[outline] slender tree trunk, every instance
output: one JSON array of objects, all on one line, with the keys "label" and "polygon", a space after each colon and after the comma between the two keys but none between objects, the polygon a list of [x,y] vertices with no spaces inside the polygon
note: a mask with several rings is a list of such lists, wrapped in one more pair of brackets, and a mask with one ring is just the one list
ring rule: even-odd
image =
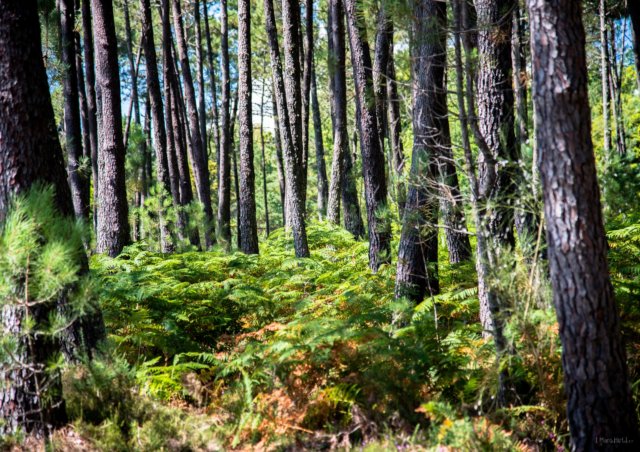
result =
[{"label": "slender tree trunk", "polygon": [[120,98],[120,86],[116,36],[112,5],[98,0],[91,0],[92,5],[94,42],[96,58],[96,71],[97,83],[100,88],[101,124],[99,132],[98,173],[99,177],[98,186],[99,195],[97,241],[97,251],[113,257],[117,256],[130,241],[125,179],[125,150],[123,144]]},{"label": "slender tree trunk", "polygon": [[[616,128],[616,151],[619,156],[624,156],[626,153],[626,143],[624,125],[622,117],[621,92],[621,78],[624,62],[624,58],[620,58],[621,62],[620,74],[618,72],[617,61],[616,38],[617,40],[614,20],[609,16],[607,25],[608,33],[611,37],[609,40],[610,49],[609,50],[610,58],[607,70],[608,76],[610,97],[612,105],[613,117]],[[622,42],[624,51],[624,39]]]},{"label": "slender tree trunk", "polygon": [[143,44],[146,63],[146,81],[151,110],[151,116],[153,123],[153,142],[156,158],[156,169],[161,209],[159,213],[161,250],[166,253],[175,250],[171,236],[170,220],[167,213],[164,209],[167,199],[172,193],[168,160],[167,155],[167,141],[161,92],[157,64],[150,0],[140,0],[142,15],[142,28]]},{"label": "slender tree trunk", "polygon": [[94,228],[97,232],[98,203],[98,137],[97,114],[96,85],[95,81],[93,33],[92,28],[90,0],[82,0],[82,24],[84,49],[83,47],[86,78],[86,85],[88,116],[88,131],[90,139],[90,150],[92,170],[93,194],[93,202],[94,206],[93,215]]},{"label": "slender tree trunk", "polygon": [[640,3],[634,0],[627,0],[627,9],[630,17],[633,30],[633,48],[637,80],[638,88],[640,91]]},{"label": "slender tree trunk", "polygon": [[393,38],[393,26],[391,23],[389,33],[389,53],[387,71],[387,108],[388,124],[393,168],[397,182],[396,185],[396,194],[400,218],[402,218],[406,200],[406,188],[404,182],[404,166],[405,162],[403,146],[401,138],[401,132],[400,99],[398,95],[398,91],[396,77]]},{"label": "slender tree trunk", "polygon": [[397,297],[405,297],[419,303],[427,293],[431,297],[439,292],[438,265],[438,230],[436,225],[438,213],[438,187],[436,179],[438,172],[438,156],[446,140],[441,119],[443,107],[446,103],[445,77],[446,41],[446,3],[429,0],[415,1],[413,8],[412,48],[413,106],[413,120],[414,142],[409,186],[399,247],[395,293]]},{"label": "slender tree trunk", "polygon": [[238,83],[239,97],[240,164],[240,183],[243,187],[240,193],[239,203],[241,236],[240,249],[247,254],[255,254],[259,253],[257,231],[254,166],[252,109],[251,46],[251,10],[250,0],[239,0],[238,7],[238,65],[239,79]]},{"label": "slender tree trunk", "polygon": [[220,144],[217,101],[216,78],[213,61],[214,61],[214,55],[212,47],[207,0],[202,0],[204,11],[203,17],[205,26],[205,32],[207,47],[207,63],[210,82],[211,86],[212,104],[212,126],[214,142],[215,143],[216,155],[219,155]]},{"label": "slender tree trunk", "polygon": [[232,147],[232,158],[234,182],[236,205],[236,223],[237,247],[241,248],[242,233],[240,217],[240,190],[237,160],[237,155],[239,152],[239,148],[236,148],[235,133],[235,129],[236,121],[238,117],[239,92],[237,89],[234,94],[233,106],[231,115],[230,128],[230,135],[232,139],[231,145]]},{"label": "slender tree trunk", "polygon": [[[357,239],[365,238],[365,229],[361,213],[357,185],[357,174],[354,167],[354,157],[357,152],[357,142],[354,141],[353,154],[349,147],[348,134],[345,129],[345,146],[342,165],[343,169],[341,193],[342,209],[344,220],[345,229],[350,232]],[[345,128],[346,130],[346,116],[345,118]],[[358,136],[354,132],[354,137]]]},{"label": "slender tree trunk", "polygon": [[201,136],[195,92],[188,55],[187,46],[183,25],[180,0],[172,0],[173,8],[174,27],[177,38],[184,91],[186,102],[186,112],[188,116],[188,124],[191,147],[191,159],[199,201],[202,203],[204,209],[205,223],[204,227],[205,247],[210,248],[215,242],[214,220],[211,199],[211,192],[206,150],[203,146],[203,141]]},{"label": "slender tree trunk", "polygon": [[387,206],[387,191],[385,173],[384,155],[380,146],[380,139],[376,111],[372,72],[372,63],[362,18],[357,6],[357,0],[345,0],[344,5],[349,33],[352,63],[356,90],[356,102],[359,112],[358,119],[365,189],[370,248],[369,249],[369,266],[375,273],[381,264],[390,262],[390,251],[391,231],[389,219],[385,218]]},{"label": "slender tree trunk", "polygon": [[89,213],[89,194],[88,181],[80,169],[80,162],[83,154],[79,97],[76,61],[74,25],[75,27],[75,8],[73,0],[60,0],[58,4],[60,13],[60,25],[62,46],[61,59],[64,66],[64,81],[63,85],[64,97],[64,126],[66,142],[68,179],[71,190],[74,209],[77,217],[88,221]]},{"label": "slender tree trunk", "polygon": [[[300,138],[300,112],[294,108],[291,114],[287,101],[291,102],[292,107],[296,107],[295,91],[299,92],[296,100],[300,99],[299,89],[295,90],[295,84],[299,85],[300,79],[290,80],[299,70],[295,70],[298,58],[291,54],[295,45],[296,34],[290,28],[285,34],[285,52],[287,60],[287,91],[292,91],[293,99],[287,99],[277,36],[275,17],[272,0],[264,0],[265,22],[270,51],[272,74],[275,81],[274,86],[275,96],[278,109],[280,134],[282,141],[285,167],[286,201],[287,222],[293,233],[295,253],[296,257],[308,257],[310,253],[307,240],[300,172],[301,165]],[[291,14],[295,14],[295,8],[290,4],[283,15],[289,18],[285,20],[285,27],[295,24],[295,19],[291,18]],[[297,115],[298,121],[290,119],[290,114]]]},{"label": "slender tree trunk", "polygon": [[599,0],[600,36],[601,70],[602,103],[603,119],[603,142],[605,157],[608,160],[611,156],[611,147],[612,149],[610,122],[609,117],[610,112],[609,103],[608,68],[609,64],[608,45],[608,40],[606,24],[606,7],[605,0]]},{"label": "slender tree trunk", "polygon": [[386,11],[384,2],[380,2],[377,19],[377,27],[374,53],[373,72],[373,82],[375,95],[376,109],[376,113],[378,120],[378,135],[380,139],[380,148],[384,151],[384,139],[387,135],[385,108],[387,104],[386,90],[387,78],[387,71],[389,58],[390,40],[392,27],[392,23]]},{"label": "slender tree trunk", "polygon": [[219,156],[218,206],[218,215],[219,235],[225,247],[231,246],[230,209],[230,186],[231,182],[230,173],[230,158],[232,137],[229,132],[230,114],[230,86],[229,63],[228,34],[228,23],[227,0],[221,0],[221,71],[222,75],[221,100],[221,126]]},{"label": "slender tree trunk", "polygon": [[602,441],[625,438],[630,445],[639,441],[637,420],[628,378],[625,351],[620,331],[620,323],[607,264],[607,247],[603,222],[592,141],[585,48],[585,35],[581,18],[582,9],[580,0],[560,0],[552,2],[528,0],[531,27],[533,68],[535,91],[534,104],[537,121],[536,137],[539,144],[540,156],[539,162],[543,188],[549,248],[550,273],[562,347],[562,358],[572,450],[613,450],[616,446]]},{"label": "slender tree trunk", "polygon": [[276,152],[276,160],[280,193],[282,212],[282,222],[283,226],[286,226],[286,190],[285,173],[279,124],[280,125],[275,94],[275,83],[272,79],[272,106],[273,112],[272,117],[274,125],[274,144]]},{"label": "slender tree trunk", "polygon": [[193,5],[195,32],[195,47],[197,71],[198,89],[198,111],[200,134],[202,145],[202,152],[207,155],[208,142],[207,138],[206,123],[205,94],[204,71],[204,58],[202,46],[202,37],[200,15],[200,4],[199,0],[194,0]]},{"label": "slender tree trunk", "polygon": [[[308,182],[309,142],[310,127],[309,123],[310,111],[311,77],[312,78],[314,52],[313,19],[313,0],[305,0],[305,21],[304,50],[300,47],[300,56],[303,60],[303,74],[301,90],[302,98],[302,183],[303,206],[306,208],[306,194]],[[303,29],[300,28],[300,34]],[[300,41],[302,44],[302,35]]]},{"label": "slender tree trunk", "polygon": [[[80,32],[74,30],[75,52],[75,63],[77,75],[77,87],[79,98],[81,123],[82,143],[82,155],[85,162],[91,164],[91,141],[89,119],[89,111],[88,106],[83,63],[82,58],[82,49],[80,37]],[[90,199],[90,186],[91,182],[89,174],[85,173],[84,177],[85,181],[84,189],[86,190],[87,214],[85,218],[89,225],[89,216],[91,212]],[[78,17],[80,10],[80,3],[76,1],[76,17]]]},{"label": "slender tree trunk", "polygon": [[344,80],[345,72],[344,66],[345,56],[344,33],[344,22],[342,14],[342,5],[341,0],[329,0],[328,17],[328,63],[330,82],[331,111],[333,134],[333,153],[330,184],[329,188],[327,206],[327,216],[329,221],[335,224],[340,224],[340,199],[342,191],[344,168],[344,155],[348,146],[348,138],[346,132],[346,96]]},{"label": "slender tree trunk", "polygon": [[263,80],[260,108],[260,133],[261,155],[262,183],[263,181],[263,194],[265,214],[265,218],[266,236],[269,237],[271,230],[269,216],[268,194],[267,185],[267,170],[265,154],[264,124],[264,113],[265,91],[265,83]]},{"label": "slender tree trunk", "polygon": [[138,125],[140,125],[140,115],[139,98],[137,82],[137,65],[134,61],[132,32],[130,18],[128,0],[123,0],[123,8],[125,24],[125,35],[127,50],[127,56],[129,64],[131,83],[131,104],[133,108],[133,114],[134,122]]},{"label": "slender tree trunk", "polygon": [[313,115],[314,135],[314,140],[316,157],[317,187],[318,192],[317,199],[318,211],[320,219],[326,217],[327,203],[329,185],[327,177],[322,132],[322,125],[317,90],[315,63],[313,61],[311,71],[311,103]]}]

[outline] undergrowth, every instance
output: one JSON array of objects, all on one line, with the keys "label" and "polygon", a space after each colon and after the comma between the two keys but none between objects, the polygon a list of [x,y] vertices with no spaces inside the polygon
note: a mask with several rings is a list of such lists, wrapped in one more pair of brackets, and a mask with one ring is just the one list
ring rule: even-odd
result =
[{"label": "undergrowth", "polygon": [[110,335],[110,352],[101,360],[70,367],[65,377],[65,392],[76,428],[102,450],[149,450],[160,447],[169,450],[245,449],[360,448],[367,450],[428,449],[440,444],[464,450],[488,450],[492,444],[502,449],[520,449],[529,445],[553,447],[561,445],[564,432],[557,333],[549,296],[539,268],[534,275],[521,259],[508,263],[508,282],[497,268],[494,278],[513,301],[509,335],[517,352],[508,358],[515,375],[526,389],[527,399],[517,408],[497,410],[493,399],[499,368],[491,342],[482,338],[479,325],[477,294],[472,263],[453,266],[441,262],[442,294],[415,305],[393,298],[394,268],[385,265],[374,275],[368,270],[367,243],[356,241],[345,231],[321,222],[308,227],[312,258],[294,259],[288,235],[280,229],[262,243],[260,256],[214,251],[165,255],[145,251],[143,242],[130,247],[116,259],[94,255],[91,275],[101,286],[101,302]]}]

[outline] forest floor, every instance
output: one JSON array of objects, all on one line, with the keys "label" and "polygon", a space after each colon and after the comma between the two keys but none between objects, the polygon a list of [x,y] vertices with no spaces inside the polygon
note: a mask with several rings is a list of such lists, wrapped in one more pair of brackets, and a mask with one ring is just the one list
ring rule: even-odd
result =
[{"label": "forest floor", "polygon": [[[346,231],[324,224],[314,224],[308,229],[312,258],[294,260],[289,238],[280,229],[262,243],[259,257],[219,251],[163,255],[146,251],[144,243],[129,247],[116,260],[96,255],[91,262],[92,274],[110,335],[101,359],[67,368],[64,377],[64,392],[71,423],[53,436],[54,450],[293,450],[306,449],[407,450],[545,450],[562,448],[567,440],[557,326],[543,272],[512,256],[493,272],[505,297],[513,302],[507,333],[515,353],[497,363],[492,343],[481,336],[473,263],[440,265],[442,294],[416,305],[393,298],[395,268],[386,265],[372,275],[367,266],[367,243],[354,241]],[[510,408],[497,408],[494,397],[500,366],[508,366],[521,397]]]}]

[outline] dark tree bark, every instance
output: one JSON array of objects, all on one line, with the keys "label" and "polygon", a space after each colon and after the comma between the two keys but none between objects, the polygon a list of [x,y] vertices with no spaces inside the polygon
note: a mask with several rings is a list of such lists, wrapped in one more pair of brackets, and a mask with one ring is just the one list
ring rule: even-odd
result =
[{"label": "dark tree bark", "polygon": [[68,179],[71,190],[74,209],[77,217],[87,221],[89,214],[89,187],[87,178],[79,171],[80,163],[83,153],[77,69],[76,64],[75,37],[74,31],[75,21],[75,6],[73,0],[60,0],[58,5],[60,13],[60,24],[62,47],[61,58],[64,69],[64,80],[63,84],[64,100],[64,118],[65,144],[67,152],[67,163]]},{"label": "dark tree bark", "polygon": [[195,31],[195,47],[197,71],[198,89],[198,111],[200,134],[202,145],[202,151],[206,156],[208,145],[206,126],[205,87],[204,78],[204,56],[202,46],[202,36],[200,14],[200,4],[199,0],[195,0],[193,3],[193,8]]},{"label": "dark tree bark", "polygon": [[384,2],[380,2],[377,18],[377,26],[374,53],[373,70],[373,82],[375,95],[376,109],[376,113],[378,120],[378,135],[380,139],[380,148],[384,151],[384,140],[387,135],[385,108],[387,104],[386,90],[388,65],[392,30],[392,22],[387,13]]},{"label": "dark tree bark", "polygon": [[285,173],[281,139],[279,124],[280,124],[275,93],[275,81],[273,81],[274,77],[272,77],[272,91],[271,95],[273,112],[272,116],[274,125],[274,144],[276,152],[276,160],[280,193],[282,212],[282,222],[283,226],[286,226],[286,190]]},{"label": "dark tree bark", "polygon": [[88,116],[88,126],[87,131],[90,138],[90,151],[92,170],[93,194],[93,202],[94,206],[93,215],[94,228],[97,232],[98,202],[98,137],[97,114],[97,104],[95,86],[95,69],[93,37],[91,14],[90,0],[82,0],[82,21],[84,62],[86,78],[86,85]]},{"label": "dark tree bark", "polygon": [[205,26],[205,34],[207,46],[207,64],[211,88],[212,102],[212,124],[213,136],[215,145],[216,155],[219,155],[220,143],[218,117],[217,95],[216,84],[216,76],[213,63],[214,59],[214,54],[212,48],[211,36],[209,22],[209,18],[207,0],[202,0],[204,11],[203,17]]},{"label": "dark tree bark", "polygon": [[240,222],[241,235],[240,248],[245,254],[255,254],[259,252],[258,245],[256,211],[253,139],[252,106],[251,51],[250,0],[239,0],[238,7],[238,65],[239,79],[238,83],[239,97],[240,166],[240,183],[242,187],[239,200]]},{"label": "dark tree bark", "polygon": [[[184,91],[186,102],[186,113],[188,117],[188,124],[190,140],[191,160],[198,197],[203,206],[205,219],[204,231],[205,247],[210,248],[215,242],[214,220],[211,199],[211,191],[206,149],[203,147],[194,86],[190,66],[185,35],[183,25],[180,0],[172,0],[173,9],[174,27],[177,40]],[[170,7],[165,3],[166,8]]]},{"label": "dark tree bark", "polygon": [[97,251],[113,257],[118,255],[130,241],[125,179],[125,150],[123,144],[121,117],[119,72],[115,29],[112,5],[98,0],[91,0],[95,51],[96,57],[96,75],[100,93],[101,118],[99,134],[98,169],[99,180],[98,185],[99,194],[97,240]]},{"label": "dark tree bark", "polygon": [[609,441],[625,437],[632,445],[639,440],[637,420],[628,378],[625,351],[620,332],[620,323],[607,264],[607,249],[592,142],[584,34],[581,0],[528,1],[531,28],[535,114],[537,121],[536,135],[540,152],[539,164],[543,187],[551,279],[562,347],[562,358],[572,449],[577,450],[612,450],[619,447]]},{"label": "dark tree bark", "polygon": [[229,131],[230,115],[230,86],[229,63],[228,32],[228,21],[227,0],[222,0],[221,5],[221,72],[222,76],[221,85],[221,114],[219,160],[218,203],[218,219],[219,235],[221,240],[227,248],[231,245],[230,208],[230,191],[231,187],[230,166],[230,157],[232,142],[232,138]]},{"label": "dark tree bark", "polygon": [[398,253],[395,297],[406,297],[419,303],[427,293],[431,297],[439,292],[438,265],[438,231],[437,227],[438,205],[438,158],[446,139],[442,120],[442,111],[446,104],[446,92],[444,84],[444,76],[446,52],[446,3],[429,0],[422,0],[414,2],[412,35],[413,119],[414,142],[409,186]]},{"label": "dark tree bark", "polygon": [[[82,58],[82,48],[80,34],[77,30],[74,31],[75,51],[75,62],[77,77],[77,87],[79,99],[82,136],[82,153],[83,157],[87,162],[91,163],[91,138],[89,130],[89,111],[87,101],[87,97],[83,63]],[[85,174],[85,188],[87,192],[86,196],[87,200],[87,215],[91,214],[90,197],[90,184],[91,182],[89,174]],[[76,1],[76,18],[80,13],[80,3]]]},{"label": "dark tree bark", "polygon": [[[53,186],[55,207],[63,216],[74,216],[74,208],[56,128],[50,93],[41,50],[40,32],[36,0],[18,1],[10,0],[0,4],[0,100],[0,223],[5,220],[13,196],[25,193],[37,182]],[[21,334],[22,323],[27,310],[38,331],[44,329],[56,308],[64,312],[66,302],[63,296],[57,303],[35,303],[30,306],[17,306],[11,303],[3,304],[0,321],[5,332],[19,335],[19,352],[12,357],[22,363],[16,368],[0,368],[0,379],[4,382],[0,387],[0,436],[15,434],[20,428],[39,437],[47,433],[49,428],[60,426],[67,421],[58,372],[44,376],[45,369],[60,351],[77,351],[80,343],[65,343],[69,340],[75,340],[77,326],[83,327],[85,344],[89,348],[94,347],[100,336],[90,337],[89,332],[100,333],[101,315],[94,315],[92,328],[87,328],[79,321],[59,340],[43,334],[35,335]],[[86,256],[81,256],[80,272],[86,271]]]},{"label": "dark tree bark", "polygon": [[[137,71],[138,73],[137,65],[134,59],[133,46],[133,39],[130,18],[128,0],[123,0],[123,8],[125,24],[125,33],[127,52],[127,56],[129,64],[131,83],[131,102],[133,113],[134,122],[138,125],[140,125],[140,115],[139,98],[137,80]],[[124,134],[128,136],[128,133]]]},{"label": "dark tree bark", "polygon": [[311,103],[313,115],[314,135],[314,141],[316,157],[317,185],[318,194],[317,197],[317,206],[320,219],[326,217],[329,185],[326,170],[325,155],[322,134],[322,125],[317,90],[315,67],[315,63],[313,61],[311,71]]},{"label": "dark tree bark", "polygon": [[609,55],[608,36],[606,24],[606,5],[605,0],[599,0],[599,15],[600,35],[601,71],[601,85],[603,121],[603,134],[605,159],[609,159],[611,156],[612,141],[611,140],[611,132],[609,116],[610,112],[609,101],[609,88],[608,79]]},{"label": "dark tree bark", "polygon": [[640,89],[640,3],[634,0],[627,0],[627,6],[628,12],[630,17],[633,30],[633,48],[637,79],[638,89]]},{"label": "dark tree bark", "polygon": [[[304,143],[304,132],[303,128],[305,107],[303,99],[303,80],[304,74],[303,67],[300,63],[303,59],[303,51],[302,46],[299,2],[295,0],[282,0],[282,9],[284,64],[283,78],[287,105],[287,115],[289,119],[289,128],[297,162],[295,169],[297,174],[295,179],[297,186],[297,191],[300,197],[300,207],[304,218],[306,210],[306,147]],[[286,202],[293,202],[290,195]],[[292,213],[292,209],[288,207],[287,212]],[[281,114],[283,109],[279,108]]]},{"label": "dark tree bark", "polygon": [[348,150],[348,137],[346,131],[346,96],[344,79],[345,75],[344,64],[345,60],[344,23],[342,12],[342,0],[330,0],[328,11],[328,63],[330,83],[331,112],[333,132],[333,153],[330,184],[328,196],[327,213],[328,220],[335,224],[340,224],[340,203],[343,181],[344,165],[344,155]]},{"label": "dark tree bark", "polygon": [[[342,164],[343,169],[341,193],[342,209],[345,229],[350,232],[357,239],[365,238],[365,229],[361,213],[357,185],[357,174],[354,167],[355,155],[357,155],[357,140],[353,146],[353,154],[349,147],[348,135],[345,131],[345,146]],[[358,136],[354,132],[354,137]],[[345,129],[346,127],[346,118],[345,120]]]},{"label": "dark tree bark", "polygon": [[260,133],[261,155],[261,164],[263,188],[263,194],[265,214],[265,220],[266,236],[268,237],[271,231],[269,215],[268,195],[267,184],[267,169],[265,153],[264,121],[265,84],[263,80],[260,108]]},{"label": "dark tree bark", "polygon": [[160,217],[160,239],[162,252],[170,252],[174,250],[171,234],[169,217],[163,207],[172,192],[167,155],[167,141],[161,92],[157,64],[150,0],[141,0],[143,45],[146,63],[146,81],[151,110],[151,116],[153,123],[153,142],[156,158],[156,172],[157,176],[161,209],[159,213]]},{"label": "dark tree bark", "polygon": [[402,124],[400,113],[400,99],[398,93],[396,77],[393,38],[394,33],[392,23],[389,32],[389,53],[387,71],[387,94],[388,104],[387,108],[388,124],[388,132],[390,141],[392,160],[391,158],[396,180],[396,197],[400,218],[402,218],[406,200],[406,189],[403,178],[405,160],[403,146],[401,138]]},{"label": "dark tree bark", "polygon": [[[305,25],[304,42],[304,49],[300,47],[300,57],[303,61],[302,65],[303,69],[301,90],[302,100],[302,184],[303,205],[306,210],[306,195],[308,180],[309,144],[310,126],[309,122],[310,112],[310,101],[314,52],[313,17],[313,0],[305,0],[305,14],[304,21]],[[301,38],[300,41],[302,44],[302,27],[300,27]],[[297,7],[298,12],[299,14],[299,7]]]},{"label": "dark tree bark", "polygon": [[[287,100],[295,107],[295,99],[287,99],[277,36],[277,32],[272,0],[264,0],[265,22],[270,51],[272,74],[274,81],[274,88],[279,118],[278,124],[283,148],[283,157],[285,165],[286,203],[287,226],[293,231],[295,257],[309,257],[309,251],[305,222],[300,170],[301,166],[300,135],[294,135],[299,132],[300,114],[298,110],[298,121],[291,120]],[[295,71],[297,57],[288,54],[287,59],[288,85],[290,90],[295,91],[295,84],[299,85],[301,80],[289,80]],[[291,46],[295,46],[296,32],[293,36],[290,29],[285,35],[285,53],[292,52]],[[293,5],[289,5],[288,16],[293,13]],[[294,20],[290,17],[285,23],[292,24]],[[298,102],[300,97],[298,88]]]},{"label": "dark tree bark", "polygon": [[359,111],[358,120],[358,128],[360,132],[360,142],[362,161],[370,247],[369,252],[369,266],[375,273],[381,264],[390,262],[390,252],[391,230],[389,221],[385,218],[387,206],[387,189],[386,184],[384,155],[380,146],[381,141],[379,136],[374,93],[371,56],[366,38],[366,33],[361,14],[358,9],[356,0],[345,0],[344,7],[346,14],[350,41],[351,55],[356,93],[356,102]]}]

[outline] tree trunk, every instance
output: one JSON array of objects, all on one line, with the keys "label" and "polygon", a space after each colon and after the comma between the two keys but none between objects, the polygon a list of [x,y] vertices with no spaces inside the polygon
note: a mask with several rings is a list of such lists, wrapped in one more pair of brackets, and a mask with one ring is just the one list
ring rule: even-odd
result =
[{"label": "tree trunk", "polygon": [[317,206],[320,219],[325,218],[327,211],[327,202],[329,186],[327,177],[322,132],[322,125],[317,90],[315,63],[313,61],[311,71],[311,103],[313,115],[314,135],[314,141],[316,157],[317,185]]},{"label": "tree trunk", "polygon": [[[184,92],[186,100],[186,111],[188,118],[189,135],[191,139],[191,159],[196,187],[199,200],[202,204],[204,209],[205,223],[204,227],[205,247],[210,248],[215,242],[214,220],[211,199],[211,192],[206,149],[202,147],[203,141],[201,135],[194,87],[188,55],[187,46],[183,25],[180,0],[172,0],[173,8],[174,27],[177,38]],[[165,8],[170,7],[165,2]]]},{"label": "tree trunk", "polygon": [[385,173],[384,155],[380,146],[372,73],[372,63],[362,18],[357,7],[357,0],[345,0],[344,5],[349,33],[352,63],[356,93],[356,102],[359,111],[358,120],[358,128],[360,132],[360,143],[362,158],[370,246],[369,251],[369,266],[375,273],[381,264],[390,262],[390,252],[391,230],[389,219],[385,218],[387,207],[387,191]]},{"label": "tree trunk", "polygon": [[[612,105],[613,117],[616,128],[616,148],[618,156],[622,156],[626,155],[626,143],[624,123],[622,118],[623,114],[621,102],[621,83],[622,73],[624,66],[624,57],[620,58],[620,72],[618,72],[617,61],[616,39],[617,39],[614,20],[609,16],[607,23],[608,33],[611,37],[609,41],[610,48],[608,53],[611,57],[607,69],[608,76],[610,97]],[[623,50],[622,55],[624,55],[624,39],[622,40]]]},{"label": "tree trunk", "polygon": [[229,63],[228,34],[228,21],[227,0],[222,0],[221,5],[221,71],[222,75],[221,100],[221,115],[219,161],[218,202],[218,218],[219,236],[225,247],[229,248],[231,244],[230,211],[230,186],[231,182],[230,171],[230,161],[231,145],[232,139],[229,132],[230,114],[230,86]]},{"label": "tree trunk", "polygon": [[413,8],[412,48],[413,106],[413,120],[414,142],[408,194],[399,246],[395,295],[399,297],[406,297],[417,303],[427,294],[431,297],[439,292],[438,265],[438,230],[436,225],[438,212],[438,187],[436,179],[438,172],[438,156],[446,140],[441,119],[443,107],[446,107],[446,92],[444,84],[446,51],[446,3],[429,0],[415,1]]},{"label": "tree trunk", "polygon": [[64,80],[63,84],[64,100],[64,118],[65,142],[67,153],[67,163],[68,179],[71,191],[74,208],[77,217],[84,220],[88,220],[89,214],[89,191],[88,180],[80,171],[80,161],[83,155],[77,69],[76,64],[75,39],[74,31],[75,21],[75,9],[73,0],[60,0],[58,4],[60,15],[60,26],[62,46],[61,59],[64,69]]},{"label": "tree trunk", "polygon": [[640,3],[634,0],[627,0],[627,7],[633,30],[633,48],[637,80],[638,88],[640,91]]},{"label": "tree trunk", "polygon": [[[274,81],[274,88],[279,118],[278,124],[283,147],[283,154],[285,166],[286,202],[287,222],[293,233],[295,253],[296,257],[309,257],[309,251],[306,230],[300,171],[301,165],[300,138],[299,134],[294,138],[296,131],[294,126],[299,123],[300,115],[298,111],[298,121],[291,121],[285,90],[285,85],[277,37],[277,32],[272,0],[264,0],[265,22],[270,51],[272,74]],[[293,52],[291,48],[296,46],[290,41],[295,40],[297,33],[293,35],[290,29],[285,38],[285,53]],[[287,72],[295,73],[296,59],[292,55],[288,55]],[[288,85],[296,84],[296,80],[289,80],[293,75],[287,74]],[[289,5],[287,16],[293,13],[293,5]],[[290,24],[294,22],[290,16],[286,23]],[[295,107],[295,99],[289,99]],[[294,91],[295,86],[288,86]],[[297,83],[299,87],[299,77]]]},{"label": "tree trunk", "polygon": [[207,0],[202,0],[204,11],[203,17],[205,26],[205,32],[207,47],[207,63],[210,82],[211,86],[212,104],[212,127],[216,153],[218,156],[220,145],[217,99],[216,82],[214,66],[213,62],[214,56],[212,48],[208,9]]},{"label": "tree trunk", "polygon": [[98,197],[99,201],[98,210],[97,251],[113,257],[117,256],[130,241],[125,179],[125,150],[123,144],[120,98],[120,86],[116,36],[112,5],[98,0],[91,0],[95,51],[96,57],[96,75],[100,93],[100,119],[98,162]]},{"label": "tree trunk", "polygon": [[[305,21],[304,50],[300,47],[300,56],[303,60],[303,71],[301,91],[302,98],[302,182],[303,205],[306,209],[306,194],[308,182],[309,141],[310,128],[309,124],[310,110],[311,76],[312,78],[314,52],[313,21],[313,0],[305,0]],[[303,43],[302,35],[299,42]],[[300,26],[300,34],[303,30]]]},{"label": "tree trunk", "polygon": [[603,125],[603,142],[605,158],[608,161],[611,157],[611,150],[612,146],[609,113],[610,115],[609,101],[608,68],[609,64],[607,28],[606,27],[606,7],[605,0],[599,0],[600,49],[601,59],[601,77],[602,97]]},{"label": "tree trunk", "polygon": [[94,48],[93,41],[90,0],[82,0],[82,20],[84,61],[86,76],[86,85],[88,116],[88,131],[90,139],[91,150],[90,150],[92,170],[93,194],[93,218],[94,228],[97,232],[98,203],[98,141],[97,108],[95,74]]},{"label": "tree trunk", "polygon": [[240,183],[242,187],[239,200],[241,237],[240,248],[245,254],[255,254],[259,252],[258,245],[255,192],[255,178],[253,156],[253,143],[252,104],[251,51],[250,0],[239,0],[238,7],[238,65],[239,79],[238,83],[239,97],[239,118],[240,146]]},{"label": "tree trunk", "polygon": [[195,46],[198,86],[198,114],[201,140],[202,144],[202,152],[207,155],[208,142],[207,138],[206,123],[205,94],[204,71],[204,58],[202,46],[202,37],[200,15],[200,4],[199,0],[193,0],[193,8],[195,31]]},{"label": "tree trunk", "polygon": [[[0,222],[4,222],[13,196],[26,192],[37,182],[53,186],[55,207],[63,216],[74,216],[74,208],[65,170],[62,152],[58,139],[48,83],[42,56],[37,7],[36,0],[20,1],[8,0],[0,3],[0,93],[0,129],[3,133],[0,154]],[[17,368],[1,366],[0,377],[3,383],[0,387],[0,436],[15,434],[20,429],[38,436],[49,434],[48,429],[65,424],[66,417],[58,372],[43,376],[45,369],[61,350],[61,344],[47,335],[27,335],[21,330],[26,308],[3,302],[0,321],[5,333],[15,334],[20,338],[18,352],[12,357],[22,363]],[[37,329],[42,330],[56,309],[56,303],[34,304],[28,308]],[[62,299],[57,308],[62,308]]]},{"label": "tree trunk", "polygon": [[268,200],[267,179],[267,170],[265,154],[264,122],[265,83],[263,80],[260,108],[260,131],[261,153],[261,167],[262,171],[263,193],[265,216],[266,238],[270,235],[271,230],[270,225]]},{"label": "tree trunk", "polygon": [[393,168],[397,182],[396,185],[396,200],[398,204],[399,215],[402,220],[406,199],[406,188],[404,182],[404,163],[405,163],[403,146],[401,138],[401,132],[400,99],[398,95],[397,83],[396,78],[393,39],[393,25],[391,24],[389,32],[389,53],[387,71],[387,102],[388,130],[390,141]]},{"label": "tree trunk", "polygon": [[153,138],[153,142],[156,158],[156,169],[158,184],[160,204],[161,208],[159,213],[161,250],[166,253],[175,250],[171,236],[170,220],[164,207],[167,199],[172,193],[167,154],[167,141],[161,92],[157,64],[150,0],[141,0],[143,45],[146,64],[146,81],[151,110]]},{"label": "tree trunk", "polygon": [[273,133],[274,137],[274,144],[276,152],[276,160],[280,193],[282,212],[282,222],[283,226],[286,226],[286,190],[285,173],[280,132],[279,123],[280,125],[275,92],[275,83],[272,76],[272,105],[273,111],[272,118],[274,125],[274,129]]},{"label": "tree trunk", "polygon": [[539,162],[543,188],[549,250],[550,273],[562,347],[562,359],[566,394],[568,399],[567,411],[573,450],[611,450],[616,447],[610,441],[624,438],[630,445],[639,441],[637,421],[628,378],[625,351],[620,332],[620,323],[607,264],[607,246],[603,222],[592,141],[585,48],[585,35],[581,18],[582,10],[580,0],[560,0],[553,2],[528,0],[531,27],[533,68],[535,91],[534,104],[537,121],[536,137],[539,144],[540,156]]},{"label": "tree trunk", "polygon": [[380,139],[380,147],[384,154],[384,139],[387,135],[385,109],[387,102],[386,93],[387,75],[390,47],[391,42],[392,22],[387,13],[385,7],[384,2],[381,2],[378,11],[376,36],[374,53],[373,72],[373,82],[375,95],[376,109],[376,115],[378,119],[378,135]]}]

